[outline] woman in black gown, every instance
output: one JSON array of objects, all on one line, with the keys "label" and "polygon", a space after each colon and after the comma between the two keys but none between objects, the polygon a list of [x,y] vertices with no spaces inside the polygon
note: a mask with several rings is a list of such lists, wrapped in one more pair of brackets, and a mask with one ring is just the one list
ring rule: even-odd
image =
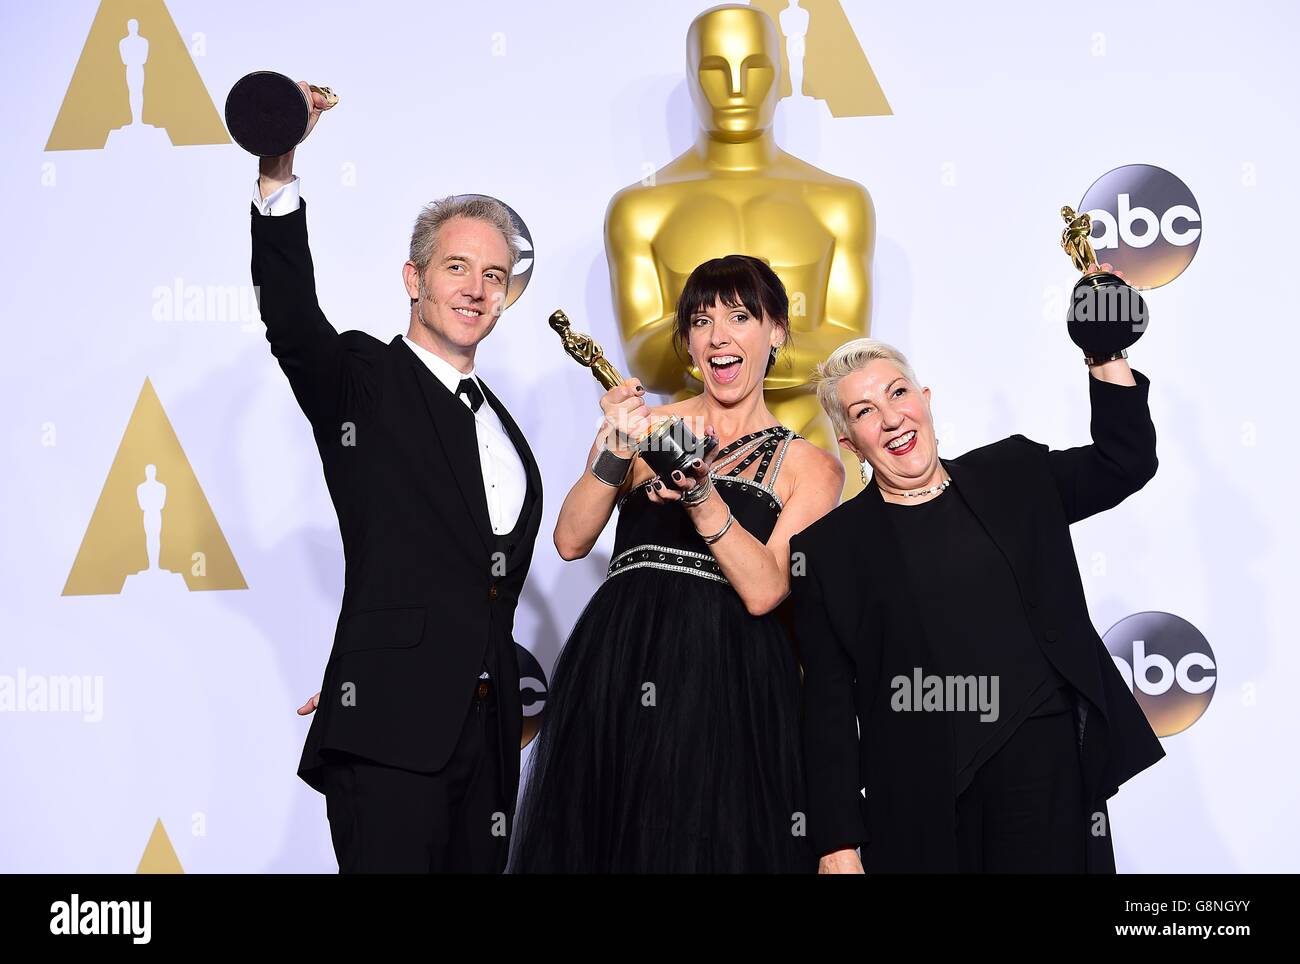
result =
[{"label": "woman in black gown", "polygon": [[[789,537],[836,505],[844,479],[839,461],[776,422],[762,398],[763,379],[788,335],[788,299],[774,272],[758,259],[734,255],[702,264],[688,279],[677,309],[677,334],[703,372],[704,393],[665,407],[648,409],[638,380],[630,379],[601,398],[606,419],[583,474],[567,496],[555,529],[555,545],[567,560],[587,554],[618,504],[619,517],[609,573],[580,616],[556,664],[517,819],[511,868],[516,872],[804,872],[817,866],[804,834],[799,728],[799,673],[788,636],[772,611],[789,591]],[[665,415],[679,415],[698,436],[708,431],[723,443],[708,459],[674,480],[658,480],[642,460],[617,461],[632,454],[631,441]]]}]

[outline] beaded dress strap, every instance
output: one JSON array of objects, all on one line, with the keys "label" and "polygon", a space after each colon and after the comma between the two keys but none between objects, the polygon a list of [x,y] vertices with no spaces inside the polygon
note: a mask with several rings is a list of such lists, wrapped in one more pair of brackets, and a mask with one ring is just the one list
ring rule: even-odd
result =
[{"label": "beaded dress strap", "polygon": [[[772,465],[771,474],[763,484],[765,489],[770,492],[774,492],[776,480],[790,445],[796,439],[803,438],[792,430],[787,429],[784,439],[780,443]],[[756,476],[756,481],[762,481],[768,460],[764,459]]]},{"label": "beaded dress strap", "polygon": [[[720,473],[718,463],[713,464],[715,478],[733,478],[760,486],[765,491],[771,492],[790,443],[795,438],[802,437],[783,426],[774,426],[754,434],[753,438],[761,438],[747,453],[739,453],[724,461],[723,468],[729,463],[738,459],[735,465],[724,473]],[[740,474],[757,460],[761,460],[753,478],[743,479]],[[770,466],[772,470],[769,478],[767,474]]]},{"label": "beaded dress strap", "polygon": [[715,478],[722,477],[737,476],[764,452],[764,447],[772,445],[774,434],[783,431],[785,427],[779,425],[766,428],[737,439],[719,451],[714,458],[711,471]]},{"label": "beaded dress strap", "polygon": [[717,456],[718,459],[723,459],[733,450],[762,437],[775,430],[783,428],[783,426],[777,425],[773,425],[756,431],[736,439],[718,451]]}]

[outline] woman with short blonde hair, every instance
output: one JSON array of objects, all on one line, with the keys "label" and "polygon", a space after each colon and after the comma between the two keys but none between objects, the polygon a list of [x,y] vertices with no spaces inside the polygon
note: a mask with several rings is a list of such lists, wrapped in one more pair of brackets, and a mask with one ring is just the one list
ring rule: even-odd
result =
[{"label": "woman with short blonde hair", "polygon": [[808,784],[808,831],[823,872],[1114,872],[1106,802],[1120,784],[1164,756],[1159,743],[1090,621],[1070,537],[1069,524],[1114,506],[1143,487],[1156,471],[1155,434],[1147,404],[1149,381],[1120,357],[1089,367],[1093,444],[1055,452],[1018,434],[949,460],[938,456],[930,394],[900,351],[874,339],[857,339],[836,350],[820,368],[817,392],[843,446],[860,459],[866,488],[792,539],[794,621],[804,672],[804,751]]}]

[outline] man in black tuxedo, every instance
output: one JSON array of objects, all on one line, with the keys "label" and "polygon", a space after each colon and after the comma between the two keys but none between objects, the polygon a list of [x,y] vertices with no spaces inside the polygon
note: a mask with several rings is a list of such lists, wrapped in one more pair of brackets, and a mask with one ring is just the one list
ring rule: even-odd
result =
[{"label": "man in black tuxedo", "polygon": [[[312,428],[342,535],[346,565],[342,607],[321,690],[298,713],[315,712],[297,773],[324,796],[340,872],[500,872],[504,867],[519,778],[521,711],[513,619],[538,530],[542,505],[541,476],[525,438],[503,404],[473,372],[476,349],[498,321],[518,252],[509,210],[491,199],[447,199],[425,207],[415,226],[403,279],[411,302],[409,331],[386,344],[360,331],[336,332],[318,306],[305,220],[291,153],[262,160],[252,213],[252,273],[270,346]],[[328,104],[303,86],[313,103],[309,133]]]}]

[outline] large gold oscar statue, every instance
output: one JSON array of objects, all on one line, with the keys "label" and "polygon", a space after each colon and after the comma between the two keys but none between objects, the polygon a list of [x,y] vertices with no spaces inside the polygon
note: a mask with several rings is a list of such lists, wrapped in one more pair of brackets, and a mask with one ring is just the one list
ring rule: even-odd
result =
[{"label": "large gold oscar statue", "polygon": [[625,188],[610,201],[605,231],[613,299],[630,369],[650,391],[678,399],[704,390],[698,368],[685,366],[671,347],[676,301],[690,272],[704,261],[733,252],[766,259],[790,293],[792,350],[784,350],[765,382],[767,404],[783,423],[846,461],[845,498],[862,488],[858,462],[840,451],[829,421],[818,406],[811,383],[814,366],[847,340],[868,334],[875,225],[871,197],[860,184],[827,173],[776,147],[772,127],[779,93],[780,39],[769,15],[750,6],[726,5],[708,10],[693,21],[687,39],[688,83],[702,127],[694,147],[644,181]]}]

